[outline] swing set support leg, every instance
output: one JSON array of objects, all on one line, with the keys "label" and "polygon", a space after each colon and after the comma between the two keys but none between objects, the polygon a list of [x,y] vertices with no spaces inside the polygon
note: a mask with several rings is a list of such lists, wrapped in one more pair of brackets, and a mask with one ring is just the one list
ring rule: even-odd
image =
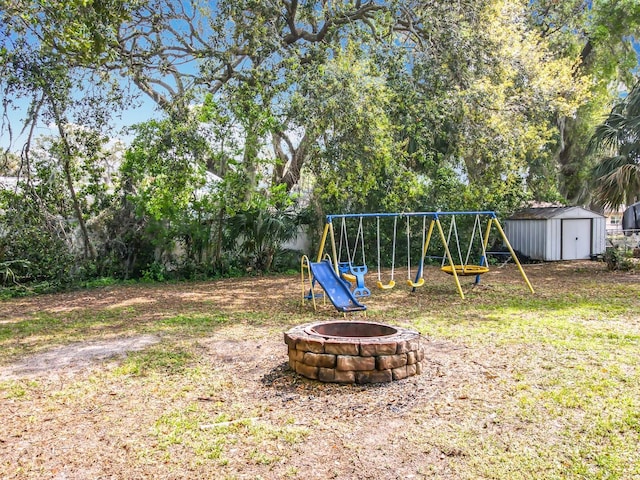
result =
[{"label": "swing set support leg", "polygon": [[332,222],[326,222],[325,225],[319,248],[317,257],[316,262],[322,261],[327,239],[329,237],[332,252],[331,256],[335,271],[339,276],[339,270],[338,266],[337,253],[335,241],[335,234]]},{"label": "swing set support leg", "polygon": [[498,220],[495,217],[493,220],[495,223],[496,227],[500,233],[504,242],[508,249],[512,257],[517,265],[522,277],[527,285],[531,293],[535,293],[534,289],[531,284],[523,269],[521,264],[511,245]]},{"label": "swing set support leg", "polygon": [[440,235],[440,237],[442,242],[445,247],[445,253],[450,265],[452,270],[452,274],[454,278],[459,295],[463,300],[465,297],[456,270],[450,250],[448,246],[446,238],[440,222],[438,217],[435,221]]},{"label": "swing set support leg", "polygon": [[320,244],[317,257],[315,262],[320,262],[322,259],[326,243],[327,238],[331,224],[327,222],[325,224]]},{"label": "swing set support leg", "polygon": [[[474,285],[479,285],[481,280],[481,275],[479,274],[477,274],[474,281]],[[481,259],[480,266],[483,266],[484,264],[484,255]]]},{"label": "swing set support leg", "polygon": [[[482,246],[482,250],[483,254],[480,259],[479,266],[483,266],[487,265],[487,259],[485,254],[488,244],[491,226],[494,219],[490,218],[487,225],[484,235]],[[476,275],[474,284],[476,285],[480,284],[481,278],[481,274]]]}]

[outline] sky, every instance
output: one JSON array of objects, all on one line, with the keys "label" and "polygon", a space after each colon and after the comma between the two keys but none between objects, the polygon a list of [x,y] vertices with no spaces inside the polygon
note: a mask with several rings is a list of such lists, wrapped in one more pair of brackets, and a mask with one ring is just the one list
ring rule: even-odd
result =
[{"label": "sky", "polygon": [[[27,133],[20,134],[28,114],[28,110],[31,99],[23,97],[12,99],[11,109],[8,113],[5,122],[10,121],[11,123],[12,134],[10,136],[5,125],[0,134],[0,146],[4,151],[8,148],[14,152],[20,151],[27,138]],[[116,116],[114,116],[113,123],[117,138],[127,141],[130,137],[125,131],[126,127],[147,121],[154,118],[159,118],[160,114],[155,103],[145,95],[141,94],[135,103]],[[39,123],[35,130],[35,137],[53,135],[58,134],[54,124]],[[11,136],[13,144],[10,144]]]}]

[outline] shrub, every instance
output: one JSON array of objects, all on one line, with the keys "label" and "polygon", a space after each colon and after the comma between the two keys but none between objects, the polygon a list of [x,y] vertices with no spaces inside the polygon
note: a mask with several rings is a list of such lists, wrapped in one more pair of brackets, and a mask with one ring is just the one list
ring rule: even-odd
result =
[{"label": "shrub", "polygon": [[611,247],[606,250],[605,254],[604,259],[607,265],[608,270],[615,271],[629,271],[634,269],[634,263],[627,257],[623,251],[616,247]]}]

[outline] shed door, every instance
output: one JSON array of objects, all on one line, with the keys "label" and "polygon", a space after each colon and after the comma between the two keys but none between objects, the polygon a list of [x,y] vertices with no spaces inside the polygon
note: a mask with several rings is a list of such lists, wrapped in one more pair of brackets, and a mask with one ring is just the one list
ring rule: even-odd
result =
[{"label": "shed door", "polygon": [[562,220],[562,260],[585,259],[590,258],[591,252],[591,219],[576,219],[568,220]]}]

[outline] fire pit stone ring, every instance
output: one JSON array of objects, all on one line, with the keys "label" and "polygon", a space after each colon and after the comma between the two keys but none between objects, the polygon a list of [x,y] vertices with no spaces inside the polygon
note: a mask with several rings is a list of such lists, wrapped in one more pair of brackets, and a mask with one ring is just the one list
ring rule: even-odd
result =
[{"label": "fire pit stone ring", "polygon": [[307,378],[324,382],[343,383],[378,383],[399,380],[421,373],[424,353],[421,337],[418,332],[399,327],[372,322],[354,321],[333,321],[329,322],[318,322],[294,327],[284,334],[284,340],[288,347],[289,365],[292,370]]}]

